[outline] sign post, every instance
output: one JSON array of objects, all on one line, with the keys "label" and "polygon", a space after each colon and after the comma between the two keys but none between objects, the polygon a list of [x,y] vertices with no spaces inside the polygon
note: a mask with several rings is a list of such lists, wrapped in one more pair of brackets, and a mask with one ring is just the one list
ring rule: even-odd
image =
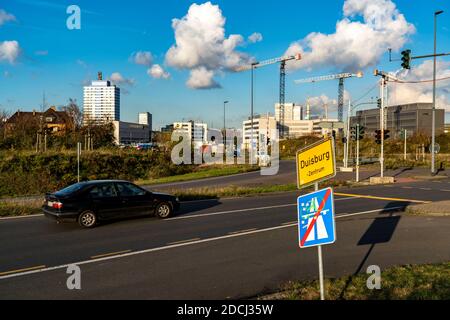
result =
[{"label": "sign post", "polygon": [[298,231],[300,248],[307,248],[317,246],[318,250],[319,279],[321,300],[325,300],[323,264],[322,245],[331,244],[335,242],[336,238],[334,212],[334,194],[332,188],[319,190],[319,182],[333,178],[336,174],[336,167],[334,143],[334,139],[331,137],[314,144],[302,150],[297,153],[297,169],[298,185],[299,189],[315,184],[315,192],[302,196],[298,197]]}]

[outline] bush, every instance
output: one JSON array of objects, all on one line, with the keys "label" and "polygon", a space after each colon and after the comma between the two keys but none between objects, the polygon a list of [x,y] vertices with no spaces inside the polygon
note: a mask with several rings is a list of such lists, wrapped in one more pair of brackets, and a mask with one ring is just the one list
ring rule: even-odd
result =
[{"label": "bush", "polygon": [[[52,152],[44,154],[18,153],[0,157],[0,196],[11,196],[40,194],[53,191],[77,182],[77,154],[72,152],[59,153]],[[96,151],[82,153],[80,164],[80,180],[114,179],[139,180],[163,177],[191,172],[194,166],[177,166],[173,164],[168,154],[158,152],[118,151]]]}]

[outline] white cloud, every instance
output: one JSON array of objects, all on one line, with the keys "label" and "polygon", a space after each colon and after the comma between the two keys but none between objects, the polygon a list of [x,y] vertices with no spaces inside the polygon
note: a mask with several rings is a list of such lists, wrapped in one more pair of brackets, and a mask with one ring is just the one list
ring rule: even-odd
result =
[{"label": "white cloud", "polygon": [[149,67],[152,65],[153,61],[153,56],[151,52],[142,51],[138,51],[138,52],[133,53],[130,58],[130,60],[136,64],[141,65],[143,65]]},{"label": "white cloud", "polygon": [[[415,27],[406,21],[405,17],[397,9],[395,4],[390,0],[345,0],[343,8],[344,18],[337,22],[335,34],[326,34],[315,32],[311,33],[302,40],[292,43],[286,54],[292,55],[298,53],[303,53],[303,60],[290,63],[290,67],[294,69],[304,68],[309,70],[326,66],[330,66],[340,71],[350,71],[354,72],[377,64],[389,47],[398,52],[406,44],[409,35],[415,33]],[[362,22],[355,18],[362,17]]]},{"label": "white cloud", "polygon": [[156,79],[167,79],[170,77],[170,73],[166,72],[159,64],[156,64],[147,70],[148,75]]},{"label": "white cloud", "polygon": [[254,33],[248,37],[248,40],[251,42],[249,43],[254,43],[261,42],[263,39],[263,35],[260,33],[256,32]]},{"label": "white cloud", "polygon": [[[389,82],[389,105],[396,105],[420,102],[427,103],[431,103],[433,98],[432,82],[418,83],[403,83]],[[412,70],[401,70],[396,73],[396,76],[400,79],[409,82],[433,80],[433,60],[427,60],[417,66],[413,66]],[[450,112],[450,79],[437,82],[437,108],[445,108],[447,112]],[[450,78],[450,62],[438,61],[437,66],[437,79]]]},{"label": "white cloud", "polygon": [[15,16],[6,12],[5,10],[1,9],[0,10],[0,26],[1,26],[6,23],[10,21],[16,21],[16,20]]},{"label": "white cloud", "polygon": [[191,71],[190,78],[186,84],[193,89],[201,89],[216,88],[220,87],[217,82],[213,79],[218,72],[235,70],[237,66],[248,63],[250,59],[246,54],[236,51],[236,48],[244,43],[244,38],[240,35],[234,34],[226,38],[224,28],[226,20],[221,10],[218,5],[212,5],[210,1],[200,5],[196,4],[192,4],[189,9],[187,15],[180,19],[173,19],[172,26],[174,30],[176,43],[172,46],[166,54],[166,61],[168,65],[180,69],[186,69]]},{"label": "white cloud", "polygon": [[214,79],[214,71],[209,70],[203,66],[192,70],[190,76],[189,80],[187,81],[187,85],[189,88],[196,89],[205,89],[220,88],[221,86]]},{"label": "white cloud", "polygon": [[21,49],[18,42],[16,41],[3,41],[5,42],[0,42],[0,62],[5,61],[9,62],[10,64],[14,64],[17,60],[20,55],[21,51]]},{"label": "white cloud", "polygon": [[135,80],[133,79],[124,78],[119,72],[115,72],[110,76],[110,80],[116,84],[119,85],[123,84],[133,86],[135,82]]},{"label": "white cloud", "polygon": [[[311,108],[311,113],[314,114],[325,114],[325,106],[329,107],[327,108],[329,113],[338,111],[337,110],[338,103],[337,99],[335,99],[331,98],[324,94],[323,94],[319,96],[309,97],[307,100]],[[346,106],[351,98],[350,94],[346,89],[344,92],[344,107]]]}]

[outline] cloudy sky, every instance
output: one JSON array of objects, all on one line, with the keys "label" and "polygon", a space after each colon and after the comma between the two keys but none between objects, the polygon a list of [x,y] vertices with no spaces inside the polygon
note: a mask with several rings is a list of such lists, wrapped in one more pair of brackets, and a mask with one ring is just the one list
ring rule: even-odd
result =
[{"label": "cloudy sky", "polygon": [[[370,101],[378,96],[377,80],[372,74],[374,68],[390,71],[407,81],[429,80],[432,76],[432,62],[425,60],[415,60],[413,70],[407,72],[400,70],[400,62],[389,62],[388,48],[392,49],[394,58],[398,60],[400,51],[408,48],[418,55],[431,53],[433,46],[433,12],[439,8],[446,11],[439,19],[439,51],[450,52],[450,2],[440,0],[404,0],[347,0],[297,1],[285,0],[281,6],[278,1],[234,0],[203,2],[180,0],[152,1],[105,1],[8,0],[0,2],[0,108],[10,111],[40,109],[44,90],[49,104],[64,105],[70,97],[82,102],[82,87],[96,76],[98,70],[122,88],[122,120],[135,122],[139,111],[151,111],[154,115],[156,128],[174,121],[193,119],[205,121],[216,127],[221,126],[223,101],[228,99],[228,125],[240,126],[243,119],[248,116],[250,103],[250,74],[246,72],[235,72],[236,68],[250,63],[289,54],[302,53],[303,60],[288,64],[287,89],[287,101],[302,104],[308,99],[318,114],[324,111],[323,105],[328,104],[331,115],[335,114],[337,95],[337,81],[298,85],[293,80],[314,76],[363,70],[366,76],[362,79],[351,79],[346,82],[346,98],[363,102]],[[257,69],[255,85],[256,111],[260,113],[272,112],[278,99],[279,82],[278,65]],[[431,83],[414,84],[392,84],[390,90],[390,103],[431,102]],[[66,25],[67,7],[76,3],[81,9],[81,30],[69,30]],[[450,80],[439,82],[438,103],[450,112]],[[438,78],[450,77],[450,58],[439,59]]]}]

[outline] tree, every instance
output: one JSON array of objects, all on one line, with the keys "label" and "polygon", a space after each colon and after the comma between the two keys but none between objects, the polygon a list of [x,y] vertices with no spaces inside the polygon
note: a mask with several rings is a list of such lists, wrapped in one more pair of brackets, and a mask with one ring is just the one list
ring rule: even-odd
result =
[{"label": "tree", "polygon": [[71,118],[73,122],[73,126],[75,131],[77,131],[82,128],[83,122],[83,114],[78,105],[76,99],[69,98],[69,102],[68,105],[61,108],[63,112],[64,111],[67,112]]}]

